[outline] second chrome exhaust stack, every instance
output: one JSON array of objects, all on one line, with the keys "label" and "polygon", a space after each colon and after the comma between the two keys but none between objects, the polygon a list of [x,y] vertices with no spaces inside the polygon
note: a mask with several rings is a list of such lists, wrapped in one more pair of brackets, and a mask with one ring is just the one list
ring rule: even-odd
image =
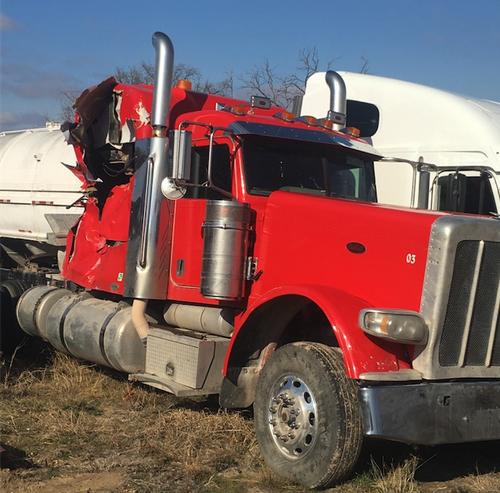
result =
[{"label": "second chrome exhaust stack", "polygon": [[346,108],[347,104],[346,99],[346,87],[343,79],[336,71],[328,70],[325,75],[325,79],[330,91],[330,107],[326,118],[334,122],[333,130],[340,130],[346,126]]}]

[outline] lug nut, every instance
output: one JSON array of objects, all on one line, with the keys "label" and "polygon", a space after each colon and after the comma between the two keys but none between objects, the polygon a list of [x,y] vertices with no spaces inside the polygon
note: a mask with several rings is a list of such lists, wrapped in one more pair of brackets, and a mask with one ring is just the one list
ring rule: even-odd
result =
[{"label": "lug nut", "polygon": [[276,406],[272,406],[269,408],[269,412],[274,414],[275,412],[276,414],[277,410]]},{"label": "lug nut", "polygon": [[276,419],[270,419],[269,421],[269,425],[270,424],[273,426],[275,426],[277,423]]}]

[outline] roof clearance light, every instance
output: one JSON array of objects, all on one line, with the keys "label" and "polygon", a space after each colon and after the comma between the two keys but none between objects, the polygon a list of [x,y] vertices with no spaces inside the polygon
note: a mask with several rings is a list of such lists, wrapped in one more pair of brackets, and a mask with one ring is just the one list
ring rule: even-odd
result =
[{"label": "roof clearance light", "polygon": [[331,130],[333,130],[333,127],[335,122],[331,120],[327,119],[321,119],[320,122],[319,122],[322,127]]},{"label": "roof clearance light", "polygon": [[360,129],[359,129],[355,127],[348,127],[342,130],[343,132],[356,138],[359,138],[360,136]]},{"label": "roof clearance light", "polygon": [[282,111],[284,112],[280,112],[273,115],[273,117],[278,118],[282,120],[287,122],[291,122],[295,120],[295,116],[293,113],[286,111]]},{"label": "roof clearance light", "polygon": [[248,113],[248,106],[244,105],[236,105],[229,107],[229,111],[234,114],[237,115],[241,116],[244,115]]},{"label": "roof clearance light", "polygon": [[300,116],[300,121],[302,121],[308,125],[311,126],[318,126],[319,124],[319,122],[315,117],[311,116],[302,116],[301,118]]},{"label": "roof clearance light", "polygon": [[428,328],[424,320],[418,312],[392,310],[366,309],[360,311],[359,322],[361,329],[371,335],[400,343],[407,344],[421,345],[427,343],[428,333]]},{"label": "roof clearance light", "polygon": [[192,89],[192,82],[186,79],[179,79],[176,85],[177,88],[182,89],[187,91],[191,91]]}]

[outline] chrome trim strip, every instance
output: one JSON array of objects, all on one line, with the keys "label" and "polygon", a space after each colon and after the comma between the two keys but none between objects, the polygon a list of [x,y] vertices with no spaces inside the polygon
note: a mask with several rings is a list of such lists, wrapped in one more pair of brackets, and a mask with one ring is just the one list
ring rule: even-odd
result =
[{"label": "chrome trim strip", "polygon": [[478,283],[485,242],[480,240],[474,270],[474,272],[467,310],[459,358],[458,366],[463,367],[465,363],[465,357],[471,326],[472,317],[476,298]]},{"label": "chrome trim strip", "polygon": [[485,366],[489,367],[491,366],[491,362],[496,335],[496,328],[500,314],[500,283],[497,290],[496,300],[493,313],[490,334],[485,362]]},{"label": "chrome trim strip", "polygon": [[144,207],[143,211],[139,257],[139,266],[143,268],[146,266],[147,260],[148,234],[148,227],[150,226],[151,196],[152,179],[153,165],[153,158],[149,157],[147,161],[146,166],[146,179],[145,190]]},{"label": "chrome trim strip", "polygon": [[363,381],[386,382],[413,382],[422,380],[422,375],[418,371],[411,369],[402,369],[395,371],[373,372],[367,372],[359,374],[359,380]]}]

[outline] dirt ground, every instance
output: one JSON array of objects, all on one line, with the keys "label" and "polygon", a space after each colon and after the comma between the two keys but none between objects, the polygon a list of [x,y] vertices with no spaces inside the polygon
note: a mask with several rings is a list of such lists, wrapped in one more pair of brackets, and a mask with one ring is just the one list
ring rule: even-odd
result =
[{"label": "dirt ground", "polygon": [[[0,443],[4,450],[1,454],[0,487],[1,492],[52,493],[143,492],[233,492],[270,493],[282,491],[300,492],[304,490],[275,476],[262,462],[254,436],[251,412],[224,412],[218,408],[216,399],[182,399],[128,382],[124,376],[53,352],[43,344],[30,340],[12,358],[4,356],[0,378]],[[368,441],[358,467],[351,480],[327,491],[339,493],[391,492],[489,493],[500,492],[500,442],[494,442],[426,448],[415,448],[386,442]]]}]

